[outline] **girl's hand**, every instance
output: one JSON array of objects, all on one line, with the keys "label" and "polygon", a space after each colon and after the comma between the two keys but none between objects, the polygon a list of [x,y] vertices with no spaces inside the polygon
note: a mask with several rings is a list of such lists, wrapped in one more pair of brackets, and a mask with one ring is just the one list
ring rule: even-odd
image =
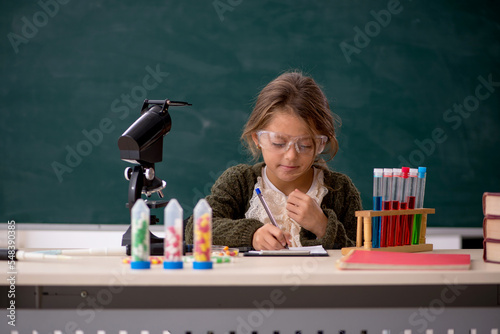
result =
[{"label": "girl's hand", "polygon": [[291,244],[291,235],[285,232],[271,224],[265,224],[255,232],[253,236],[252,245],[255,250],[276,250],[285,248],[287,244]]},{"label": "girl's hand", "polygon": [[316,201],[306,194],[297,189],[289,194],[286,207],[288,211],[288,216],[293,219],[304,228],[313,233],[319,238],[323,237],[326,231],[327,222],[327,218],[324,214],[321,208]]}]

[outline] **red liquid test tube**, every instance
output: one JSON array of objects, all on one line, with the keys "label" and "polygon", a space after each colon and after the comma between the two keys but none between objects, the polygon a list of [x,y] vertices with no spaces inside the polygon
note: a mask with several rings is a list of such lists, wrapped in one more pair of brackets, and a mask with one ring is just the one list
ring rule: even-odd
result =
[{"label": "red liquid test tube", "polygon": [[[408,207],[407,194],[406,195],[408,185],[407,185],[409,177],[409,167],[402,167],[402,184],[398,190],[398,191],[402,191],[398,195],[398,199],[400,203],[400,209],[405,211]],[[396,245],[400,246],[404,245],[407,237],[408,232],[411,233],[408,229],[408,215],[399,215],[398,218],[398,229],[397,227],[398,232],[396,235]],[[408,237],[409,240],[409,234]]]},{"label": "red liquid test tube", "polygon": [[[392,172],[392,168],[384,168],[382,184],[382,210],[390,210],[392,206],[391,194],[392,188],[393,176]],[[386,247],[388,246],[387,242],[388,232],[391,217],[387,216],[383,216],[381,224],[380,243],[380,247]]]},{"label": "red liquid test tube", "polygon": [[[402,192],[402,187],[403,183],[402,174],[401,168],[393,168],[393,173],[392,196],[392,205],[391,210],[400,210],[400,202],[398,198],[398,194]],[[400,220],[398,215],[393,215],[395,216],[391,216],[390,225],[389,224],[387,246],[396,246],[397,240],[396,241],[397,236],[401,234],[399,222]]]}]

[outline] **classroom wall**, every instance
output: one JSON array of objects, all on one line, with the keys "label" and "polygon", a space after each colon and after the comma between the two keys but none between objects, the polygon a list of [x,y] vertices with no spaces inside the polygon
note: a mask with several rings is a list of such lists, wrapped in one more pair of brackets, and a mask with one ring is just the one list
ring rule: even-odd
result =
[{"label": "classroom wall", "polygon": [[171,109],[172,129],[164,138],[163,162],[157,164],[157,175],[167,182],[165,197],[179,199],[187,217],[198,199],[206,195],[214,181],[228,166],[250,161],[239,141],[241,129],[251,111],[254,99],[263,86],[285,70],[300,69],[313,76],[323,88],[333,109],[343,120],[338,135],[341,150],[329,166],[350,176],[361,192],[365,209],[371,208],[372,172],[373,167],[428,166],[426,206],[436,208],[436,214],[428,218],[430,227],[480,227],[482,223],[481,196],[484,191],[500,191],[499,155],[500,101],[500,4],[494,1],[260,1],[228,0],[167,2],[38,0],[0,3],[0,71],[2,82],[0,93],[0,153],[0,222],[14,220],[19,223],[126,224],[130,219],[126,207],[128,185],[122,171],[131,165],[120,160],[117,142],[119,137],[140,115],[140,106],[145,98],[189,101],[193,106]]}]

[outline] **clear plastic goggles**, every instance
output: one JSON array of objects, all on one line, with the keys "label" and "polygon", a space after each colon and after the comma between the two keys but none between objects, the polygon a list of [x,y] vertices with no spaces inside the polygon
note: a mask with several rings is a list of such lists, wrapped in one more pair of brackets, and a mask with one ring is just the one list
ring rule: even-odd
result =
[{"label": "clear plastic goggles", "polygon": [[293,137],[276,132],[261,130],[256,133],[258,138],[259,145],[270,152],[277,153],[285,153],[293,144],[298,154],[311,155],[318,154],[322,152],[328,139],[327,136],[319,135],[314,137],[306,136],[299,136]]}]

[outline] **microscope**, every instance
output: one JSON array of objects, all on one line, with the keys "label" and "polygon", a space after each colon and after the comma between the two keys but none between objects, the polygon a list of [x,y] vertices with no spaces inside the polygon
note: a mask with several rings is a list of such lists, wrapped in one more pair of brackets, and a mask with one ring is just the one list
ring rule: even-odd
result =
[{"label": "microscope", "polygon": [[[120,158],[125,161],[136,165],[133,167],[127,167],[124,172],[125,178],[129,181],[128,200],[126,207],[131,210],[136,201],[144,194],[147,198],[145,202],[150,209],[163,208],[169,203],[165,200],[161,200],[164,197],[162,191],[166,186],[166,182],[157,177],[155,171],[155,163],[162,161],[163,137],[171,130],[171,118],[168,111],[169,106],[191,106],[188,102],[164,100],[149,100],[145,99],[141,111],[141,115],[121,136],[118,141],[118,145],[120,152]],[[131,245],[131,227],[129,227],[122,237],[122,246]],[[163,244],[163,239],[156,236],[150,232],[150,244]],[[150,224],[153,225],[160,221],[153,215],[150,216]],[[149,199],[154,192],[158,194],[160,200],[151,200]]]}]

